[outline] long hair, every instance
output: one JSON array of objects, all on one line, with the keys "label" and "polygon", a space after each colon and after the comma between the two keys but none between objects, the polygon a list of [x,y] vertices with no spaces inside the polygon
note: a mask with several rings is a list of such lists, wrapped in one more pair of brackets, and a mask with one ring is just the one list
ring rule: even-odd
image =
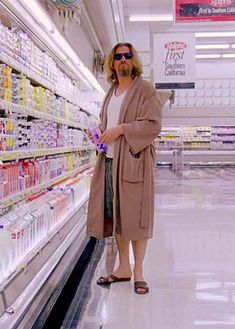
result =
[{"label": "long hair", "polygon": [[129,48],[129,50],[133,56],[132,58],[132,62],[133,68],[131,73],[133,78],[137,76],[139,76],[143,73],[142,64],[137,53],[137,52],[133,46],[129,43],[119,43],[114,46],[106,60],[105,64],[106,76],[107,81],[111,84],[117,84],[118,82],[118,78],[115,70],[113,67],[114,55],[116,51],[117,48],[125,46]]}]

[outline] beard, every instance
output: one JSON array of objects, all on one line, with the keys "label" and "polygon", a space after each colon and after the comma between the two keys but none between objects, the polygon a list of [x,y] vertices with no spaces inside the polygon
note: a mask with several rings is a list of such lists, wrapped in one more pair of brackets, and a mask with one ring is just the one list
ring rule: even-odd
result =
[{"label": "beard", "polygon": [[118,69],[118,75],[124,77],[130,76],[131,74],[131,69],[129,68],[121,68],[123,69]]}]

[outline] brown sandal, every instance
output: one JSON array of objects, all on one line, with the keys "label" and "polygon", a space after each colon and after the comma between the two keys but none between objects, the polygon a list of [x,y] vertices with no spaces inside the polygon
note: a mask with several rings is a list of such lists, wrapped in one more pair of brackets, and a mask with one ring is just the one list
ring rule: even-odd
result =
[{"label": "brown sandal", "polygon": [[144,281],[135,281],[134,284],[134,289],[137,294],[147,294],[149,292],[149,288],[146,282]]},{"label": "brown sandal", "polygon": [[[120,282],[130,281],[132,279],[130,278],[119,278],[115,276],[112,274],[106,277],[101,277],[97,280],[97,284],[100,285],[109,285],[113,283]],[[110,280],[111,278],[111,282]]]}]

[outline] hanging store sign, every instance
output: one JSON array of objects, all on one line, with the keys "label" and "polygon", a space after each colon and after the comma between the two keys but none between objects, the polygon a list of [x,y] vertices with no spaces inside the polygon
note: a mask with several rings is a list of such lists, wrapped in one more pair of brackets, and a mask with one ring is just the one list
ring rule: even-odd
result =
[{"label": "hanging store sign", "polygon": [[153,39],[154,68],[154,81],[156,89],[190,89],[195,87],[195,35],[191,33],[171,33],[165,34],[154,34]]},{"label": "hanging store sign", "polygon": [[190,22],[211,21],[235,21],[235,0],[175,0],[175,22]]}]

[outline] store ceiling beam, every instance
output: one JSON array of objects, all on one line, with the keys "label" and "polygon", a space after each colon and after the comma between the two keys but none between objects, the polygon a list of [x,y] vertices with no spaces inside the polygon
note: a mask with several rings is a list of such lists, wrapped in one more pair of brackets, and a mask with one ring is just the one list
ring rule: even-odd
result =
[{"label": "store ceiling beam", "polygon": [[115,25],[118,42],[124,42],[125,40],[125,26],[124,19],[123,4],[122,0],[110,0],[110,4],[112,9],[113,14],[113,18]]},{"label": "store ceiling beam", "polygon": [[94,28],[87,12],[87,10],[85,4],[83,3],[82,9],[83,15],[87,24],[88,24],[88,26],[91,32],[96,44],[102,55],[104,55],[103,47],[101,45],[100,41]]}]

